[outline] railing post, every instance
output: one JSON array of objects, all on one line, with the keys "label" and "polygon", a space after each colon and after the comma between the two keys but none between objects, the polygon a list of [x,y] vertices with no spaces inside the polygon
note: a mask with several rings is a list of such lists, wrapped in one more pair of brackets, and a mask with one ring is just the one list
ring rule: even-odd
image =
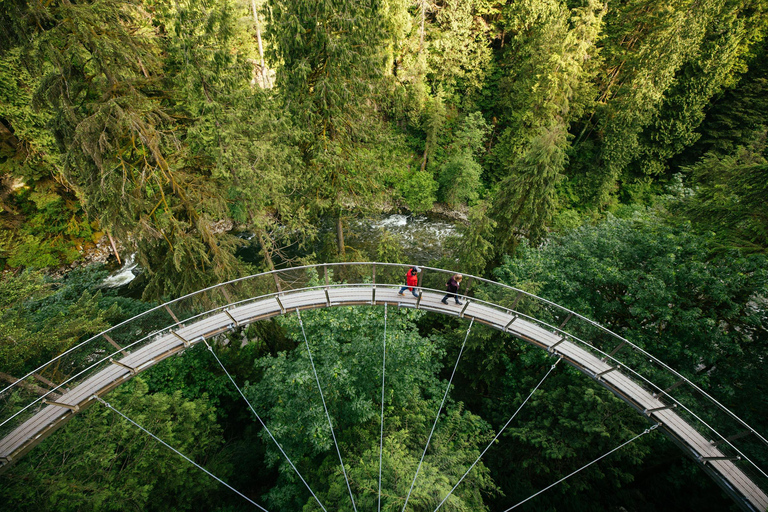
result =
[{"label": "railing post", "polygon": [[650,409],[646,409],[642,412],[647,416],[650,416],[650,414],[659,411],[669,409],[673,409],[677,407],[677,404],[670,404],[672,405],[667,405],[660,407]]},{"label": "railing post", "polygon": [[130,374],[134,376],[138,373],[136,368],[133,367],[111,358],[109,360],[110,364],[111,363],[129,370]]},{"label": "railing post", "polygon": [[620,350],[627,344],[626,340],[624,340],[609,353],[609,355],[601,359],[604,361],[609,358],[611,358]]},{"label": "railing post", "polygon": [[504,328],[504,332],[508,332],[509,327],[518,319],[518,315],[513,313],[510,311],[508,312],[512,315],[512,319],[508,322]]},{"label": "railing post", "polygon": [[223,294],[228,303],[229,304],[231,304],[233,302],[230,295],[229,294],[226,289],[226,286],[228,285],[224,285],[220,287]]},{"label": "railing post", "polygon": [[671,386],[664,390],[660,393],[654,393],[653,396],[655,398],[660,395],[663,394],[667,394],[671,391],[675,389],[686,382],[683,378]]},{"label": "railing post", "polygon": [[280,296],[275,296],[275,298],[281,311],[281,314],[285,315],[286,310],[281,301],[279,297]]},{"label": "railing post", "polygon": [[754,432],[750,430],[746,430],[739,433],[719,441],[710,440],[710,443],[713,447],[723,443],[729,443],[734,440],[742,438],[749,435]]},{"label": "railing post", "polygon": [[74,412],[79,412],[80,409],[78,405],[72,405],[54,401],[43,398],[42,402],[47,405],[51,405],[69,409],[73,411]]},{"label": "railing post", "polygon": [[567,336],[563,336],[563,337],[550,346],[547,349],[549,353],[552,353],[557,346],[567,340]]},{"label": "railing post", "polygon": [[466,310],[468,306],[471,302],[472,301],[467,298],[465,298],[465,302],[463,307],[459,315],[460,318],[463,318]]},{"label": "railing post", "polygon": [[731,461],[737,461],[741,460],[741,456],[699,456],[697,460],[703,464],[707,462],[712,461],[726,460]]},{"label": "railing post", "polygon": [[224,309],[224,313],[231,319],[234,324],[235,327],[239,327],[239,323],[231,314],[228,310],[228,308],[226,309]]},{"label": "railing post", "polygon": [[[124,349],[111,338],[108,334],[104,333],[102,333],[102,337],[103,337],[115,348],[120,352],[124,352]],[[130,353],[129,351],[125,351],[126,353]],[[178,323],[178,319],[176,322]]]},{"label": "railing post", "polygon": [[515,310],[518,304],[525,294],[521,291],[519,291],[516,296],[511,307],[510,308],[511,310]]},{"label": "railing post", "polygon": [[174,335],[183,342],[185,348],[187,348],[190,346],[190,342],[180,335],[175,331],[172,331],[173,336]]},{"label": "railing post", "polygon": [[324,293],[325,291],[326,303],[327,307],[331,307],[331,303],[328,290],[329,288],[329,283],[328,268],[327,264],[323,264],[324,276],[325,286]]},{"label": "railing post", "polygon": [[619,368],[618,366],[614,366],[616,367],[611,367],[603,371],[596,374],[595,375],[596,378],[598,379],[602,378],[602,376]]},{"label": "railing post", "polygon": [[165,304],[164,307],[173,319],[176,324],[180,323],[177,317],[176,316],[167,304]]}]

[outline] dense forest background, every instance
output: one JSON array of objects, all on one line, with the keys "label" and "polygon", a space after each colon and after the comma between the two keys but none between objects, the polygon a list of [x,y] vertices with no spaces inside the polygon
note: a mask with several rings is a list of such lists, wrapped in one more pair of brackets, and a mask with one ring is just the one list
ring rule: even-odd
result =
[{"label": "dense forest background", "polygon": [[[83,339],[161,302],[232,278],[295,264],[368,260],[427,264],[492,278],[538,294],[601,322],[677,368],[763,433],[768,432],[768,390],[761,372],[768,350],[768,1],[762,0],[194,0],[0,0],[0,379],[10,382]],[[250,505],[104,409],[93,406],[0,477],[0,499],[13,510],[246,510]],[[199,347],[160,365],[109,395],[157,434],[271,510],[319,510],[313,498],[274,448],[208,351]],[[646,422],[609,393],[570,368],[559,368],[443,508],[448,511],[503,510],[645,429]],[[307,357],[297,319],[288,317],[234,332],[215,349],[279,435],[321,500],[336,510],[352,510],[323,414],[307,381]],[[472,331],[450,398],[408,506],[432,511],[551,364],[544,354],[480,326]],[[383,311],[361,308],[307,313],[304,322],[321,378],[337,383],[326,396],[361,510],[376,507],[378,420],[377,370]],[[384,510],[400,510],[466,325],[415,311],[391,316],[392,370],[400,376],[387,398]],[[664,436],[653,434],[526,505],[535,510],[726,510],[735,505]],[[351,236],[351,221],[394,212],[413,214],[440,211],[460,220],[445,255],[430,261],[406,261],[399,237],[384,232],[373,249],[360,247]],[[104,265],[80,266],[98,244],[108,244],[115,256],[135,254],[142,271],[128,290],[103,289]],[[6,411],[18,406],[13,394],[0,398]],[[45,376],[55,383],[67,377],[63,368]],[[242,257],[246,244],[254,245],[258,257]]]}]

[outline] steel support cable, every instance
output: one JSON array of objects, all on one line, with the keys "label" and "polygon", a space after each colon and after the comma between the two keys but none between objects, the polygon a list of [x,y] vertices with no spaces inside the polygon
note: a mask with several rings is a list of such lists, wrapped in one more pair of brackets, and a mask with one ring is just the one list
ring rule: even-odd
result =
[{"label": "steel support cable", "polygon": [[437,412],[436,417],[420,460],[403,507],[402,512],[404,512],[406,508],[416,480],[418,475],[437,423],[439,418],[439,416],[451,386],[452,380],[453,379],[464,349],[474,321],[474,317],[473,316],[467,331],[454,367],[443,398],[439,408]]},{"label": "steel support cable", "polygon": [[205,339],[203,338],[204,343],[234,386],[238,392],[274,443],[306,487],[313,497],[324,511],[328,512],[293,463],[266,425],[262,418],[258,415],[250,402],[246,397],[211,347]]},{"label": "steel support cable", "polygon": [[311,364],[323,405],[328,422],[343,474],[350,496],[354,511],[357,512],[356,505],[352,493],[350,484],[346,472],[343,461],[335,435],[328,409],[327,408],[317,372],[313,360],[301,318],[299,309],[296,307],[296,312],[300,323],[302,334],[303,335]]},{"label": "steel support cable", "polygon": [[566,476],[544,488],[504,511],[504,512],[508,512],[514,509],[544,492],[557,485],[586,468],[606,457],[654,430],[662,424],[657,423],[627,441],[616,447],[585,465]]},{"label": "steel support cable", "polygon": [[93,395],[93,398],[97,400],[109,409],[113,411],[138,428],[163,445],[199,469],[218,482],[237,494],[244,499],[264,512],[269,512],[265,508],[258,504],[230,485],[176,449],[136,422],[104,400],[97,395]]},{"label": "steel support cable", "polygon": [[507,427],[551,373],[562,359],[561,356],[550,368],[549,370],[533,389],[527,397],[499,431],[493,439],[467,470],[461,478],[432,512],[437,512],[446,501],[484,455],[496,441]]},{"label": "steel support cable", "polygon": [[379,476],[378,485],[378,511],[381,512],[381,491],[382,469],[383,441],[383,429],[384,409],[385,377],[386,355],[386,342],[387,320],[387,305],[385,302],[384,309],[384,328],[383,351],[382,378],[381,407],[380,436]]}]

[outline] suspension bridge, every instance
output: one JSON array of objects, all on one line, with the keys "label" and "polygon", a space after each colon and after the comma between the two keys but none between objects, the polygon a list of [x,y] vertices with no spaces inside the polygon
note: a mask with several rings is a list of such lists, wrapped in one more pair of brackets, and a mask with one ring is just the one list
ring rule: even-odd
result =
[{"label": "suspension bridge", "polygon": [[[197,344],[206,344],[218,335],[279,315],[299,315],[305,310],[343,306],[377,306],[385,309],[381,423],[383,440],[387,308],[412,308],[467,319],[469,326],[432,428],[433,433],[474,322],[502,331],[551,354],[553,365],[487,447],[491,446],[560,361],[570,364],[620,398],[649,421],[647,429],[570,474],[567,478],[655,429],[662,432],[690,457],[744,510],[764,512],[768,509],[768,474],[753,460],[755,450],[767,450],[768,440],[693,382],[640,347],[579,314],[521,290],[474,276],[466,276],[460,296],[464,304],[442,303],[444,284],[452,272],[424,266],[419,278],[419,297],[398,295],[407,266],[381,263],[345,263],[308,266],[273,271],[224,283],[157,306],[76,345],[0,391],[0,398],[15,392],[26,399],[19,409],[0,418],[0,474],[82,410],[97,404],[112,409],[171,450],[177,451],[110,404],[106,397],[111,390],[154,365]],[[232,376],[217,358],[224,372],[322,509],[323,505],[280,446],[258,414],[258,406],[248,402]],[[267,510],[179,452],[175,452],[261,510]],[[48,383],[45,393],[30,394],[28,380]],[[57,385],[44,375],[52,375],[54,367],[58,375],[66,371],[66,378]],[[506,510],[512,510],[565,479],[561,479]],[[344,471],[349,497],[356,511],[354,496]],[[485,450],[453,488],[452,493],[484,454]],[[326,417],[333,434],[333,422],[326,409]],[[318,389],[323,398],[322,386],[315,372]],[[412,491],[419,474],[418,468],[411,484]],[[343,471],[342,453],[335,447]],[[431,433],[421,459],[429,448]],[[446,502],[449,492],[435,510]],[[408,506],[409,491],[403,510]]]}]

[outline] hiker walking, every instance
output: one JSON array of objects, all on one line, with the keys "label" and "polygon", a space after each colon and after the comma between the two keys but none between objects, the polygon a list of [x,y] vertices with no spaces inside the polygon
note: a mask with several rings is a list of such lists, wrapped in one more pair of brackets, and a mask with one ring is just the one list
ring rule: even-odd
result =
[{"label": "hiker walking", "polygon": [[448,305],[447,299],[452,296],[454,298],[457,305],[462,305],[462,302],[460,301],[457,293],[459,289],[460,284],[462,280],[462,275],[457,273],[452,276],[446,284],[447,289],[447,293],[441,302]]},{"label": "hiker walking", "polygon": [[403,286],[398,293],[400,295],[404,295],[404,291],[407,289],[410,289],[414,297],[418,298],[419,296],[415,288],[418,286],[418,275],[421,271],[420,267],[415,266],[410,268],[406,274],[406,286]]}]

